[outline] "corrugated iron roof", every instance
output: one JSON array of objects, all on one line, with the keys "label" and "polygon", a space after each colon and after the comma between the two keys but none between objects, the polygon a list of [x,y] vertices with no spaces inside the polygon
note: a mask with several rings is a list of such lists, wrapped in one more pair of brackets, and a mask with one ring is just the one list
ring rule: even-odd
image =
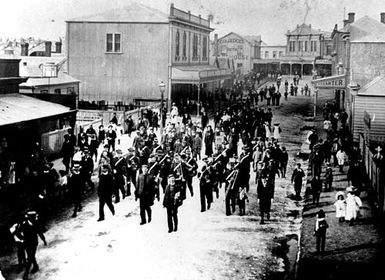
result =
[{"label": "corrugated iron roof", "polygon": [[66,73],[59,72],[57,77],[49,78],[49,81],[47,77],[35,78],[28,78],[28,80],[24,83],[20,84],[20,87],[35,87],[51,85],[56,85],[74,83],[79,83],[80,81],[74,78]]},{"label": "corrugated iron roof", "polygon": [[169,23],[169,18],[168,20],[169,15],[163,12],[153,8],[141,4],[135,3],[131,4],[121,8],[109,10],[99,14],[82,17],[77,18],[68,20],[68,22],[162,22]]},{"label": "corrugated iron roof", "polygon": [[362,88],[362,89],[358,91],[358,94],[362,94],[379,95],[385,96],[385,76],[383,75],[376,77]]},{"label": "corrugated iron roof", "polygon": [[69,112],[70,108],[57,104],[45,101],[19,94],[15,93],[16,94],[0,94],[0,126],[2,126],[25,121],[33,120]]}]

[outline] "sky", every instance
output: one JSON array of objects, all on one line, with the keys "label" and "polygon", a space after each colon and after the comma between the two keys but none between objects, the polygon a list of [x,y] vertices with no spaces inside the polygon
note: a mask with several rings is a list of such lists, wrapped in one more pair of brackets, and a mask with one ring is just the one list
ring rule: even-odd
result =
[{"label": "sky", "polygon": [[[136,0],[136,2],[158,9],[169,14],[170,2],[174,3],[175,7],[184,10],[190,10],[192,14],[201,14],[205,19],[209,14],[213,15],[213,21],[211,26],[215,29],[213,33],[217,33],[220,37],[230,32],[234,32],[243,35],[261,35],[263,41],[270,45],[279,44],[286,44],[285,32],[296,28],[297,24],[312,24],[312,27],[326,31],[332,31],[336,23],[341,27],[342,21],[348,12],[355,12],[356,20],[367,15],[379,20],[381,12],[385,12],[385,0],[380,0]],[[43,39],[56,40],[60,37],[64,37],[66,28],[65,21],[72,18],[100,13],[107,10],[122,7],[133,1],[129,0],[12,0],[8,1],[3,0],[0,21],[0,37],[18,38],[23,37],[34,37]]]}]

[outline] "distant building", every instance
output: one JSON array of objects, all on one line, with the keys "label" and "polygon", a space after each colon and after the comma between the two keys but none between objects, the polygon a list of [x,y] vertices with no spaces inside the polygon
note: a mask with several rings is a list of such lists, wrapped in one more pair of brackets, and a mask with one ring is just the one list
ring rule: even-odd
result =
[{"label": "distant building", "polygon": [[286,35],[287,39],[286,52],[286,56],[281,59],[281,72],[286,75],[313,75],[313,70],[319,77],[330,76],[331,74],[331,64],[332,42],[330,36],[330,32],[322,31],[319,29],[315,29],[310,25],[304,23],[297,26],[295,30],[291,31],[287,31]]},{"label": "distant building", "polygon": [[269,45],[262,41],[261,43],[260,54],[260,59],[256,60],[253,61],[253,68],[255,72],[261,72],[268,73],[272,71],[279,71],[280,69],[280,62],[282,58],[286,55],[286,46],[284,45]]},{"label": "distant building", "polygon": [[215,90],[221,81],[230,77],[228,70],[221,70],[209,64],[209,36],[212,29],[208,20],[176,8],[172,4],[170,8],[170,15],[140,4],[134,3],[126,7],[110,11],[97,15],[75,19],[67,21],[68,71],[70,75],[82,81],[80,88],[80,100],[95,101],[101,104],[128,104],[135,101],[152,102],[159,102],[161,97],[159,90],[159,84],[162,80],[166,85],[166,96],[170,105],[171,100],[179,104],[184,104],[186,100],[198,102]]},{"label": "distant building", "polygon": [[242,36],[233,32],[231,32],[226,35],[218,39],[216,35],[214,44],[216,44],[215,48],[217,52],[217,57],[224,58],[233,59],[237,75],[238,74],[246,74],[253,70],[253,61],[260,58],[261,38],[260,36]]}]

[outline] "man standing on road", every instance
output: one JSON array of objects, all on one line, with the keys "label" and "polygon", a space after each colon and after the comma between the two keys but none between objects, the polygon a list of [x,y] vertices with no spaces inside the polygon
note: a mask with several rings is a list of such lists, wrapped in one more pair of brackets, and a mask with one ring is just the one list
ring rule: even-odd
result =
[{"label": "man standing on road", "polygon": [[164,200],[163,201],[163,205],[167,210],[168,231],[170,233],[173,231],[177,231],[178,225],[178,207],[182,204],[182,200],[180,196],[180,190],[179,186],[175,184],[175,178],[173,174],[168,175],[168,183],[165,192]]},{"label": "man standing on road", "polygon": [[[155,196],[155,180],[152,174],[148,174],[148,165],[144,164],[142,167],[142,173],[138,177],[138,181],[136,185],[136,190],[135,192],[136,200],[139,199],[141,221],[140,225],[143,225],[147,223],[146,216],[147,211],[148,221],[150,224],[152,216],[151,206],[153,205]],[[159,201],[159,196],[157,198]]]},{"label": "man standing on road", "polygon": [[261,215],[261,219],[260,224],[265,224],[264,216],[266,213],[267,220],[270,220],[270,213],[272,196],[272,192],[270,184],[265,176],[264,178],[258,179],[257,188],[258,200],[260,213]]},{"label": "man standing on road", "polygon": [[297,163],[297,167],[293,172],[291,180],[294,185],[294,187],[296,195],[296,199],[300,201],[301,197],[300,195],[303,181],[303,177],[305,177],[305,174],[301,167],[301,163]]}]

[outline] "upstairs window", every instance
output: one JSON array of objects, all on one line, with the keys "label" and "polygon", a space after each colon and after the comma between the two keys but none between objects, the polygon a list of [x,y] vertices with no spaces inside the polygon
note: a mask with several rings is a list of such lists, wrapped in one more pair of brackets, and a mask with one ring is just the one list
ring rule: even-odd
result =
[{"label": "upstairs window", "polygon": [[273,58],[277,58],[277,51],[273,51]]},{"label": "upstairs window", "polygon": [[106,36],[106,52],[109,53],[121,53],[121,33],[107,33]]},{"label": "upstairs window", "polygon": [[269,58],[269,52],[267,51],[265,51],[265,58]]},{"label": "upstairs window", "polygon": [[198,36],[199,35],[195,34],[193,36],[192,52],[193,60],[197,60],[198,58]]},{"label": "upstairs window", "polygon": [[175,45],[175,59],[178,60],[180,55],[180,35],[179,31],[176,32]]},{"label": "upstairs window", "polygon": [[202,55],[204,60],[207,60],[207,38],[208,37],[204,36],[202,41],[203,41],[202,45],[203,45]]},{"label": "upstairs window", "polygon": [[185,59],[186,57],[186,49],[187,43],[186,32],[184,32],[183,35],[183,45],[182,54]]}]

